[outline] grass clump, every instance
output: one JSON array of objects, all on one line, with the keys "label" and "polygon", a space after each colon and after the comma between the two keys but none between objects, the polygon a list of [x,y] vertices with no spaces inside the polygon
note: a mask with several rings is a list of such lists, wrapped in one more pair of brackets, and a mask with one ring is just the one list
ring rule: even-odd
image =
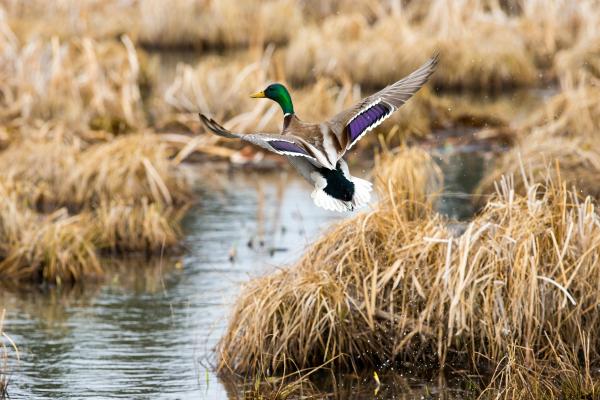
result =
[{"label": "grass clump", "polygon": [[478,204],[483,205],[487,195],[494,192],[496,183],[503,175],[511,175],[515,177],[513,188],[518,193],[524,194],[530,183],[538,181],[544,177],[550,176],[554,179],[560,179],[575,187],[582,193],[600,200],[600,188],[597,183],[600,172],[600,147],[597,141],[579,137],[571,138],[550,135],[544,131],[533,132],[517,142],[516,147],[504,154],[494,163],[494,167],[486,174],[476,189]]},{"label": "grass clump", "polygon": [[96,232],[94,236],[94,241],[98,249],[115,253],[132,252],[140,252],[148,254],[162,252],[166,249],[172,249],[178,245],[180,234],[179,224],[185,210],[169,208],[156,203],[150,203],[147,199],[143,199],[140,204],[126,204],[115,202],[102,204],[93,211],[93,216]]},{"label": "grass clump", "polygon": [[5,279],[19,281],[30,280],[47,281],[59,283],[97,276],[101,274],[100,265],[92,241],[92,231],[88,228],[92,223],[83,216],[69,216],[64,208],[48,215],[39,214],[24,206],[11,187],[3,183],[0,189],[3,200],[0,210],[0,274]]},{"label": "grass clump", "polygon": [[[479,184],[476,191],[480,196],[495,192],[495,183],[503,175],[515,175],[514,189],[523,195],[529,182],[539,181],[548,175],[555,177],[559,170],[553,167],[559,163],[561,179],[576,187],[584,194],[600,199],[600,189],[597,184],[597,177],[600,172],[600,147],[594,133],[600,129],[600,93],[597,79],[589,77],[576,83],[571,78],[563,81],[561,92],[551,97],[546,104],[531,116],[512,128],[516,142],[515,147],[501,156]],[[522,163],[526,168],[522,173]]]},{"label": "grass clump", "polygon": [[[302,30],[291,43],[286,56],[286,71],[288,78],[295,82],[308,82],[315,76],[329,75],[339,79],[345,77],[369,87],[382,87],[403,77],[416,67],[414,59],[425,59],[436,51],[441,53],[441,66],[431,79],[435,86],[472,88],[493,90],[508,86],[521,86],[534,85],[536,78],[536,69],[532,59],[528,55],[524,41],[514,24],[510,24],[500,10],[491,10],[481,2],[465,1],[460,3],[437,0],[438,1],[411,2],[401,9],[395,9],[370,24],[363,16],[355,14],[328,17],[322,25]],[[499,43],[493,46],[486,46],[488,42]]]},{"label": "grass clump", "polygon": [[0,85],[2,91],[0,121],[16,127],[27,126],[40,119],[53,119],[64,123],[73,128],[83,129],[98,125],[98,119],[114,121],[109,125],[118,133],[145,124],[139,85],[142,75],[139,58],[132,42],[127,36],[123,36],[121,43],[105,42],[97,42],[88,37],[76,38],[63,42],[56,38],[49,41],[34,40],[22,45],[14,39],[0,49],[0,75],[4,77]]},{"label": "grass clump", "polygon": [[301,22],[301,16],[295,2],[287,0],[250,1],[242,3],[232,0],[226,0],[217,2],[205,1],[178,0],[167,3],[158,0],[141,0],[139,4],[140,26],[139,39],[142,44],[150,47],[165,48],[190,47],[194,48],[211,47],[235,47],[266,43],[285,43]]},{"label": "grass clump", "polygon": [[[375,320],[372,316],[365,320],[366,314],[356,314],[351,310],[372,306],[372,302],[364,303],[364,295],[376,296],[370,281],[362,282],[362,272],[374,267],[369,254],[387,255],[401,243],[414,235],[413,228],[421,228],[417,235],[426,234],[437,227],[435,223],[423,223],[417,217],[431,212],[431,205],[426,198],[426,187],[440,175],[436,165],[425,153],[415,150],[404,151],[385,167],[386,172],[410,173],[404,176],[398,175],[389,180],[380,176],[375,180],[382,193],[393,194],[382,200],[385,206],[367,214],[362,214],[339,225],[313,246],[295,268],[284,269],[275,274],[251,281],[238,301],[227,333],[219,345],[220,367],[254,375],[257,371],[315,367],[336,357],[346,366],[360,359],[366,361],[375,347],[379,347],[377,334],[365,328],[365,323],[374,328]],[[426,161],[413,170],[410,166],[416,166],[411,161]],[[262,313],[249,314],[256,307]],[[363,270],[354,267],[363,266]]]},{"label": "grass clump", "polygon": [[[297,265],[251,281],[236,304],[228,330],[219,345],[220,368],[251,374],[261,371],[315,367],[334,358],[339,368],[357,369],[387,365],[421,367],[429,370],[450,366],[483,375],[481,386],[489,397],[509,399],[517,397],[558,398],[574,392],[593,397],[597,392],[592,366],[600,361],[600,339],[594,328],[599,322],[599,290],[594,277],[600,273],[600,219],[591,198],[582,198],[558,178],[529,184],[524,195],[516,194],[510,177],[500,181],[497,192],[482,211],[458,235],[423,199],[429,178],[398,175],[395,187],[387,177],[377,178],[382,201],[376,209],[340,224],[313,245]],[[402,182],[420,183],[419,195],[404,196]],[[408,167],[394,169],[405,175]]]},{"label": "grass clump", "polygon": [[189,200],[189,181],[171,159],[173,152],[159,136],[152,134],[129,134],[108,142],[88,146],[60,141],[27,141],[12,145],[0,155],[0,164],[5,172],[2,188],[4,201],[0,213],[0,273],[5,279],[56,282],[77,281],[101,275],[103,271],[98,257],[101,252],[117,253],[132,252],[151,254],[176,249],[180,235],[179,222]]},{"label": "grass clump", "polygon": [[106,199],[117,199],[138,201],[145,198],[157,203],[167,205],[181,205],[189,199],[189,191],[186,180],[170,159],[172,152],[157,134],[142,134],[123,136],[109,142],[91,146],[79,155],[77,167],[69,173],[63,185],[64,189],[61,194],[64,202],[72,204],[97,204]]}]

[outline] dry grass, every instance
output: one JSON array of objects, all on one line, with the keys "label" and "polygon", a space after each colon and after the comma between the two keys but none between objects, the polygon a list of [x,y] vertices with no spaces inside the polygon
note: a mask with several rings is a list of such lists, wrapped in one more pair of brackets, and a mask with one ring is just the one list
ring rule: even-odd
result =
[{"label": "dry grass", "polygon": [[175,152],[157,135],[148,133],[122,136],[109,142],[96,144],[83,148],[81,143],[71,144],[56,140],[52,141],[26,141],[10,147],[0,155],[0,164],[7,178],[32,185],[37,189],[30,192],[30,204],[42,209],[49,205],[63,205],[79,209],[96,205],[106,200],[141,201],[145,198],[160,204],[171,205],[180,205],[189,200],[189,190],[187,181],[171,159]]},{"label": "dry grass", "polygon": [[572,76],[565,77],[561,82],[561,89],[559,93],[548,99],[545,105],[517,128],[519,136],[524,136],[533,131],[544,131],[550,136],[577,137],[594,137],[600,126],[600,80],[584,74],[577,80]]},{"label": "dry grass", "polygon": [[92,223],[83,216],[69,217],[65,210],[59,210],[49,215],[40,215],[22,206],[17,197],[3,186],[2,191],[3,203],[0,212],[0,235],[2,243],[0,247],[0,273],[5,279],[16,280],[44,280],[54,282],[60,282],[76,280],[92,276],[97,276],[102,272],[91,241],[91,231],[87,227]]},{"label": "dry grass", "polygon": [[144,197],[156,203],[168,205],[180,205],[190,198],[187,182],[170,158],[174,152],[156,135],[149,133],[123,136],[109,142],[91,146],[80,154],[77,168],[71,172],[63,184],[63,198],[65,202],[77,204],[97,204],[103,200],[114,199],[141,201]]},{"label": "dry grass", "polygon": [[0,210],[0,275],[7,280],[41,280],[60,283],[101,275],[101,270],[92,241],[91,221],[84,216],[69,216],[64,208],[48,215],[40,215],[25,207],[11,186],[3,183],[0,189],[3,200]]},{"label": "dry grass", "polygon": [[402,77],[414,66],[415,59],[423,59],[436,50],[440,51],[442,62],[432,81],[435,86],[442,87],[498,90],[512,86],[538,86],[548,81],[583,69],[599,74],[597,52],[600,35],[596,30],[600,17],[597,2],[590,0],[575,3],[565,1],[547,2],[536,0],[522,0],[511,2],[464,0],[459,1],[439,0],[428,0],[392,6],[384,11],[353,13],[348,12],[325,18],[321,24],[304,28],[293,38],[287,51],[286,73],[290,80],[297,83],[309,82],[320,76],[328,76],[338,79],[348,79],[372,87],[382,87]]},{"label": "dry grass", "polygon": [[127,31],[134,31],[137,24],[131,11],[134,9],[130,1],[114,0],[64,0],[49,2],[42,0],[28,0],[24,2],[17,0],[0,0],[0,6],[10,21],[11,28],[19,39],[24,42],[37,39],[48,39],[55,37],[62,39],[89,36],[100,40],[114,38]]},{"label": "dry grass", "polygon": [[[387,179],[382,173],[375,179],[380,192],[393,194],[381,200],[386,206],[342,223],[313,245],[295,268],[284,269],[275,274],[251,281],[238,301],[228,331],[219,346],[220,368],[230,368],[237,372],[254,374],[258,371],[302,368],[319,365],[345,353],[338,361],[348,364],[365,358],[380,343],[362,327],[364,314],[349,311],[361,305],[360,298],[353,299],[370,291],[371,285],[365,287],[359,282],[362,272],[351,267],[360,265],[373,267],[373,260],[368,259],[368,255],[389,256],[388,252],[400,251],[398,244],[413,236],[412,227],[421,226],[425,232],[438,226],[435,222],[423,224],[419,217],[431,213],[431,204],[427,199],[427,186],[438,189],[434,183],[439,181],[439,171],[435,163],[423,151],[407,150],[375,170],[399,174]],[[255,309],[261,309],[261,313],[248,313]],[[335,250],[330,246],[336,241]],[[363,232],[369,237],[360,237]],[[372,305],[366,302],[363,307]]]},{"label": "dry grass", "polygon": [[[250,282],[236,304],[229,328],[218,348],[221,368],[254,374],[258,371],[313,367],[336,357],[336,365],[357,369],[367,366],[377,366],[390,360],[433,368],[451,365],[475,372],[488,371],[492,377],[484,394],[497,398],[557,398],[574,394],[593,397],[598,394],[592,368],[600,359],[600,339],[594,327],[599,323],[599,288],[594,283],[600,267],[600,219],[590,198],[583,199],[558,179],[528,185],[526,195],[516,194],[510,179],[503,179],[496,194],[459,237],[451,234],[442,218],[431,211],[421,195],[406,197],[401,194],[407,187],[395,186],[384,178],[378,185],[384,200],[377,209],[342,223],[314,244],[296,266]],[[408,182],[425,182],[430,179],[416,176]],[[425,193],[424,186],[417,186],[417,193]],[[395,182],[403,182],[406,175],[400,175]]]},{"label": "dry grass", "polygon": [[0,213],[0,272],[6,279],[60,282],[81,280],[101,275],[103,270],[97,254],[101,251],[116,253],[130,252],[159,253],[176,248],[180,237],[179,222],[186,205],[190,199],[189,182],[171,158],[173,151],[159,136],[151,134],[132,134],[82,149],[80,144],[59,141],[41,142],[28,141],[11,146],[0,155],[0,164],[5,172],[2,188],[3,203]]},{"label": "dry grass", "polygon": [[248,1],[242,3],[234,0],[208,1],[177,0],[166,3],[159,0],[141,0],[139,3],[140,23],[139,41],[145,45],[164,48],[185,47],[199,48],[206,47],[233,47],[267,43],[284,43],[299,26],[302,20],[296,2],[288,0]]},{"label": "dry grass", "polygon": [[349,78],[356,82],[373,87],[380,87],[401,77],[414,65],[414,60],[426,58],[436,48],[442,53],[444,62],[434,80],[436,85],[450,87],[497,89],[508,86],[535,85],[584,69],[599,74],[598,47],[600,36],[596,29],[600,14],[595,0],[583,0],[578,2],[529,0],[502,1],[488,0],[430,0],[415,2],[378,2],[370,0],[349,3],[337,1],[324,2],[279,0],[238,2],[234,1],[179,0],[166,3],[155,0],[141,0],[132,5],[117,1],[99,2],[95,0],[78,2],[71,0],[53,3],[34,0],[24,4],[12,1],[3,1],[8,29],[17,33],[10,36],[26,42],[56,38],[64,42],[83,37],[104,41],[125,33],[141,44],[159,48],[218,48],[261,47],[270,43],[280,44],[291,43],[287,52],[286,74],[292,82],[309,82],[323,75],[338,79]]},{"label": "dry grass", "polygon": [[[480,205],[484,204],[485,196],[495,191],[495,183],[504,175],[511,175],[515,176],[514,188],[517,193],[524,194],[530,182],[535,182],[549,175],[556,179],[559,171],[553,166],[560,165],[560,178],[570,186],[575,186],[583,194],[600,199],[600,188],[598,184],[598,176],[600,176],[600,146],[597,140],[578,137],[574,138],[569,138],[553,136],[544,131],[539,131],[531,133],[519,141],[515,148],[504,154],[496,161],[492,170],[487,173],[476,189],[476,195],[485,195],[478,197]],[[522,165],[525,165],[525,174],[521,173]]]},{"label": "dry grass", "polygon": [[[548,100],[546,104],[528,118],[512,125],[516,142],[515,147],[500,157],[478,186],[476,194],[489,194],[495,191],[495,183],[503,175],[512,175],[516,176],[515,189],[523,195],[529,182],[539,181],[548,175],[555,176],[557,170],[553,168],[547,169],[548,165],[560,164],[561,178],[570,185],[574,185],[584,194],[600,199],[600,189],[597,183],[597,177],[600,173],[600,147],[596,138],[596,134],[600,128],[600,92],[597,79],[588,77],[575,83],[572,79],[565,79],[562,84],[562,90]],[[520,171],[521,159],[526,168],[527,174],[523,175]]]},{"label": "dry grass", "polygon": [[[13,38],[0,48],[0,89],[3,95],[0,99],[0,121],[10,126],[21,127],[42,119],[62,122],[73,128],[109,129],[116,134],[146,124],[141,102],[140,83],[146,78],[140,67],[140,61],[133,44],[127,36],[123,36],[121,42],[97,42],[87,37],[73,39],[63,42],[56,38],[46,41],[34,40],[21,45]],[[6,36],[10,37],[10,32],[5,32]]]},{"label": "dry grass", "polygon": [[179,209],[167,208],[159,203],[150,203],[145,199],[138,204],[103,203],[93,211],[93,218],[96,230],[94,238],[97,248],[101,250],[121,253],[128,252],[140,252],[148,254],[159,254],[178,245],[181,235],[179,224],[185,210]]},{"label": "dry grass", "polygon": [[[424,59],[436,50],[441,53],[442,62],[432,80],[436,86],[496,89],[507,86],[532,85],[536,79],[536,70],[532,60],[518,31],[503,18],[485,8],[483,2],[465,1],[457,2],[441,1],[411,2],[402,10],[396,10],[379,19],[371,26],[362,15],[344,15],[327,18],[322,26],[308,28],[300,32],[291,43],[287,52],[286,74],[293,82],[308,82],[315,76],[331,76],[338,79],[348,78],[356,82],[372,87],[381,87],[397,80],[408,73],[419,63],[414,60]],[[417,20],[414,14],[427,15]],[[323,42],[323,36],[329,39]],[[492,47],[487,43],[496,43]]]}]

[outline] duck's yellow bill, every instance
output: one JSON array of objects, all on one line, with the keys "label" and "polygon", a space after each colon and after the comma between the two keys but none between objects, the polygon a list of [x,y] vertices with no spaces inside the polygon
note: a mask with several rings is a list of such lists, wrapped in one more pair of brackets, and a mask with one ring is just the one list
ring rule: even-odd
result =
[{"label": "duck's yellow bill", "polygon": [[260,92],[255,93],[250,96],[252,98],[264,98],[266,97],[264,91],[260,91]]}]

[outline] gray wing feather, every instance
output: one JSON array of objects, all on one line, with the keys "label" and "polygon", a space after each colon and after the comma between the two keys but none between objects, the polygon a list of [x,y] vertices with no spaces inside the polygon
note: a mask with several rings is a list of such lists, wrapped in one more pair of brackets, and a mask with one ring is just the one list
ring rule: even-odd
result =
[{"label": "gray wing feather", "polygon": [[[305,157],[317,163],[316,158],[312,156],[303,140],[293,135],[287,134],[285,136],[273,134],[245,134],[232,132],[223,127],[212,119],[207,117],[203,114],[199,114],[200,119],[208,129],[219,136],[231,139],[240,139],[258,146],[264,149],[278,154],[290,156],[300,156]],[[300,151],[287,151],[278,149],[271,145],[270,142],[277,143],[289,143],[298,147]]]}]

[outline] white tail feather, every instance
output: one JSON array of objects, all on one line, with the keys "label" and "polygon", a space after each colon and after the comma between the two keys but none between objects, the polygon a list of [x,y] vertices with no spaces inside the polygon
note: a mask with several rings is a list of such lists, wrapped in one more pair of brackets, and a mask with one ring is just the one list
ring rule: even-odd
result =
[{"label": "white tail feather", "polygon": [[317,185],[311,195],[311,196],[315,204],[316,205],[327,210],[341,212],[351,211],[364,206],[370,201],[371,196],[372,184],[365,180],[359,178],[351,177],[351,179],[355,186],[355,192],[352,201],[342,201],[331,196],[324,192],[322,188]]},{"label": "white tail feather", "polygon": [[351,177],[351,179],[354,184],[355,188],[355,192],[352,200],[353,208],[357,209],[364,206],[370,201],[371,197],[372,186],[371,182],[355,177]]},{"label": "white tail feather", "polygon": [[311,195],[315,204],[316,205],[327,210],[341,212],[351,211],[353,207],[352,206],[351,202],[347,202],[334,198],[330,196],[321,189],[315,188]]}]

